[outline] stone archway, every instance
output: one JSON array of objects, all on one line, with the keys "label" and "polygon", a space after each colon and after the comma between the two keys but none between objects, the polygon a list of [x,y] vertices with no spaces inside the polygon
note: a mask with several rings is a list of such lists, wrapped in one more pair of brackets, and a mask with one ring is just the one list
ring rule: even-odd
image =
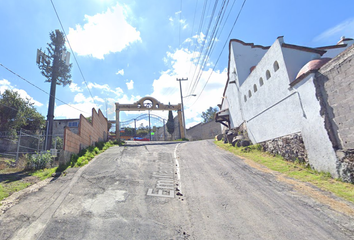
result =
[{"label": "stone archway", "polygon": [[167,110],[167,111],[171,110],[179,112],[178,113],[178,120],[180,124],[179,123],[180,126],[181,138],[185,138],[184,131],[184,126],[182,120],[181,108],[181,104],[173,105],[166,105],[160,102],[154,98],[152,97],[147,96],[132,104],[123,104],[115,103],[116,105],[116,139],[120,139],[119,115],[120,111],[136,111],[153,110],[157,110],[162,111]]}]

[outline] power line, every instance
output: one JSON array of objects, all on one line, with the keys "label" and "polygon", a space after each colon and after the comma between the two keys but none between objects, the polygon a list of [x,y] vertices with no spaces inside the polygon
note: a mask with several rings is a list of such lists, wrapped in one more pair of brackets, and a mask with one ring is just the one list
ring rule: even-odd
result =
[{"label": "power line", "polygon": [[78,67],[80,73],[83,79],[88,90],[90,95],[94,102],[95,104],[95,101],[89,88],[87,83],[80,66],[78,62],[75,54],[72,48],[69,40],[63,26],[60,18],[57,11],[55,6],[52,0],[51,1],[52,5],[57,17],[62,29],[66,39],[70,48],[75,61]]},{"label": "power line", "polygon": [[227,37],[222,49],[214,66],[208,78],[201,91],[198,95],[197,99],[196,100],[192,105],[192,106],[197,102],[205,88],[209,81],[220,58],[224,50],[230,36],[237,22],[245,4],[247,0],[244,0],[239,12],[237,16],[229,33],[228,37]]},{"label": "power line", "polygon": [[219,30],[219,26],[226,11],[227,6],[229,1],[228,0],[224,0],[222,4],[222,5],[221,9],[220,9],[213,28],[212,33],[209,39],[210,39],[207,46],[206,51],[202,60],[201,63],[196,79],[194,79],[194,83],[193,88],[192,88],[190,93],[194,92],[196,88],[203,73],[203,71],[208,60],[214,48],[215,40],[216,40],[216,36]]},{"label": "power line", "polygon": [[[6,69],[6,70],[10,72],[21,79],[25,81],[34,87],[47,94],[50,95],[50,94],[41,88],[32,83],[23,77],[11,70],[5,66],[1,63],[0,62],[0,66]],[[74,107],[67,103],[59,99],[60,98],[55,97],[55,99],[64,104],[74,109],[87,114],[91,114],[87,112],[86,112]]]}]

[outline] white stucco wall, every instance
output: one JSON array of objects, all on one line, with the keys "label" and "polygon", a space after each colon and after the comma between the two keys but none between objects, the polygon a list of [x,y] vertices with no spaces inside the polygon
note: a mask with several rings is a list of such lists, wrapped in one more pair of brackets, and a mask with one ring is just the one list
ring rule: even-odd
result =
[{"label": "white stucco wall", "polygon": [[[307,150],[309,162],[316,170],[328,172],[337,178],[336,165],[336,157],[324,125],[324,121],[320,114],[320,105],[316,97],[315,87],[313,83],[313,75],[310,75],[299,83],[292,89],[289,84],[293,81],[300,70],[307,63],[316,58],[321,58],[320,54],[299,49],[287,48],[282,46],[283,42],[281,38],[276,40],[267,52],[259,59],[260,54],[256,54],[256,51],[248,46],[244,46],[240,43],[232,44],[231,51],[241,51],[241,53],[235,52],[230,55],[229,74],[229,82],[236,79],[236,83],[229,83],[226,89],[224,98],[223,110],[227,106],[230,111],[230,116],[231,128],[237,127],[246,122],[248,134],[253,143],[261,142],[280,137],[294,133],[301,132],[303,137],[305,146]],[[242,55],[246,55],[250,50],[250,58],[256,55],[254,62],[247,58],[245,60],[238,57]],[[253,63],[258,61],[256,68],[250,74],[250,69]],[[279,68],[276,72],[273,63],[278,62]],[[266,75],[267,69],[270,73],[271,77],[267,79]],[[263,78],[263,86],[260,85],[260,78]],[[258,91],[253,91],[255,85]],[[253,95],[249,98],[249,91]],[[236,69],[236,74],[233,73],[233,69]]]},{"label": "white stucco wall", "polygon": [[312,52],[308,52],[295,49],[287,48],[282,48],[283,56],[287,66],[288,76],[291,82],[295,79],[301,68],[305,65],[310,61],[314,59],[321,58],[321,55],[317,53]]},{"label": "white stucco wall", "polygon": [[250,68],[257,65],[267,51],[267,49],[261,49],[263,48],[247,45],[245,45],[239,42],[235,41],[231,43],[231,49],[230,49],[232,57],[232,58],[237,61],[233,61],[233,65],[230,64],[230,71],[228,72],[232,73],[235,69],[236,71],[237,78],[239,82],[239,85],[242,85],[249,75],[250,71]]},{"label": "white stucco wall", "polygon": [[314,84],[314,74],[311,74],[300,83],[294,86],[294,90],[299,92],[303,108],[306,115],[302,118],[301,127],[301,131],[304,142],[308,155],[309,163],[317,170],[331,173],[332,176],[336,178],[338,177],[336,166],[337,158],[335,152],[333,148],[327,132],[325,128],[324,118],[320,114],[320,104],[316,97],[316,92]]}]

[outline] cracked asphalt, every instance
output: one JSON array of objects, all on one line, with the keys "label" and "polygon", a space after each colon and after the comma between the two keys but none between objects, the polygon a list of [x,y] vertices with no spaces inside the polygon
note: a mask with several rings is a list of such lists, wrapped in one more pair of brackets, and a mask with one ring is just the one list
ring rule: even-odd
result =
[{"label": "cracked asphalt", "polygon": [[[124,147],[113,147],[98,156],[87,165],[79,169],[69,169],[66,175],[53,180],[38,191],[22,196],[18,203],[0,216],[0,239],[221,239],[354,239],[354,216],[337,211],[307,194],[300,192],[286,181],[281,181],[274,174],[252,167],[243,160],[215,146],[211,140],[202,141],[181,143],[177,142],[129,142]],[[334,199],[353,209],[353,205],[340,199]]]}]

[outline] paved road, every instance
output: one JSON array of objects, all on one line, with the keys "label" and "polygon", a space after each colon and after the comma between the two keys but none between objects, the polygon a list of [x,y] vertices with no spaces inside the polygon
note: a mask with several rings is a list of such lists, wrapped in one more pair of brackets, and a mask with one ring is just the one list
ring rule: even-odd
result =
[{"label": "paved road", "polygon": [[60,177],[38,191],[26,196],[17,204],[0,217],[0,239],[204,239],[354,239],[354,218],[336,211],[314,199],[295,190],[294,186],[282,181],[275,175],[249,166],[245,161],[217,148],[210,140],[184,143],[130,142],[126,146],[111,148],[84,167],[70,170],[66,176]]}]

